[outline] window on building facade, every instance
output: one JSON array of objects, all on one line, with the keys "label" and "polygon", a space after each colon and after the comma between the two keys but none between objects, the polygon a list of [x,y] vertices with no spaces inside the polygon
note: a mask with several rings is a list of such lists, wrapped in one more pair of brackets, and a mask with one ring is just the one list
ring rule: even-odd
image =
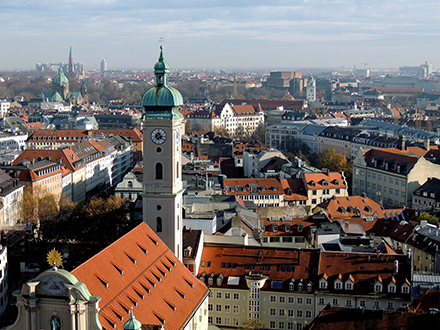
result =
[{"label": "window on building facade", "polygon": [[325,304],[325,299],[323,298],[318,298],[318,304],[323,305],[321,304]]},{"label": "window on building facade", "polygon": [[234,314],[238,314],[239,312],[239,306],[235,305],[234,307],[233,305],[233,312]]},{"label": "window on building facade", "polygon": [[351,299],[347,299],[346,302],[346,306],[351,307],[352,305],[352,300]]},{"label": "window on building facade", "polygon": [[162,219],[161,217],[157,217],[156,220],[156,232],[162,232]]},{"label": "window on building facade", "polygon": [[155,176],[156,180],[162,180],[163,178],[163,165],[161,163],[157,163],[155,167]]},{"label": "window on building facade", "polygon": [[364,300],[360,300],[359,305],[361,307],[366,307],[366,301]]},{"label": "window on building facade", "polygon": [[270,308],[270,316],[276,316],[276,309],[274,308]]}]

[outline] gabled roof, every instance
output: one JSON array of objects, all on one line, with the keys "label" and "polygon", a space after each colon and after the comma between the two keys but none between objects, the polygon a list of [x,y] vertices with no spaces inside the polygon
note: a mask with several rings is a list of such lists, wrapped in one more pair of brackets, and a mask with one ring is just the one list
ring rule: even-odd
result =
[{"label": "gabled roof", "polygon": [[356,195],[358,196],[340,197],[334,196],[317,206],[321,209],[325,209],[330,218],[334,219],[339,218],[363,217],[371,217],[376,214],[378,217],[382,217],[382,212],[383,210],[380,204],[371,199],[372,198]]},{"label": "gabled roof", "polygon": [[120,315],[127,321],[131,307],[137,306],[136,311],[136,317],[142,324],[157,325],[164,324],[169,329],[183,329],[192,314],[204,300],[207,296],[208,290],[205,285],[195,278],[150,228],[144,222],[93,257],[72,271],[73,275],[80,281],[85,283],[91,294],[101,296],[99,319],[104,328],[115,327],[122,330],[123,324]]},{"label": "gabled roof", "polygon": [[[305,173],[304,175],[307,185],[307,190],[326,189],[330,189],[339,188],[343,189],[346,188],[345,180],[341,172],[329,172],[327,173]],[[328,185],[323,185],[325,181],[328,182]],[[314,186],[310,183],[314,182],[315,184]]]}]

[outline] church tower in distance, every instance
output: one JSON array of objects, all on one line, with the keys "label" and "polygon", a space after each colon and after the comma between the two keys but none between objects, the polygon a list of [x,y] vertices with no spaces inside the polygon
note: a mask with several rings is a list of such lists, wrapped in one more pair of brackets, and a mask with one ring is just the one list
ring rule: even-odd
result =
[{"label": "church tower in distance", "polygon": [[148,90],[142,97],[142,105],[145,109],[143,125],[143,152],[144,156],[143,167],[143,221],[149,225],[177,257],[182,261],[182,196],[183,190],[181,176],[181,134],[183,127],[183,116],[179,111],[179,106],[183,104],[183,99],[180,92],[167,84],[167,78],[169,71],[169,66],[163,59],[163,49],[161,45],[159,59],[154,67],[154,71],[156,79],[155,86]]}]

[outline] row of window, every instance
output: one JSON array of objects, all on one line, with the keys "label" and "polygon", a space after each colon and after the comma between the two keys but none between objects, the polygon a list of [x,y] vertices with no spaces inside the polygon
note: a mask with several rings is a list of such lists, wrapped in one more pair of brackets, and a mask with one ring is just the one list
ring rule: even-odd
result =
[{"label": "row of window", "polygon": [[[377,309],[385,307],[383,304],[381,307],[381,301],[373,301],[373,308]],[[348,307],[355,307],[353,304],[353,300],[351,299],[346,299],[345,302],[345,306]],[[331,302],[333,306],[339,306],[339,299],[337,298],[333,298],[332,297]],[[389,309],[394,309],[394,302],[390,301],[389,301],[387,302],[386,303],[386,308]],[[359,307],[366,307],[368,301],[364,300],[360,300],[359,303]],[[321,305],[325,305],[326,303],[324,298],[318,298],[318,304]],[[407,303],[402,303],[402,307],[406,307]]]},{"label": "row of window", "polygon": [[281,308],[279,309],[277,314],[275,308],[270,308],[269,312],[269,316],[280,317],[285,317],[285,316],[293,318],[294,317],[298,318],[302,318],[304,317],[308,319],[312,319],[312,311],[307,309],[304,313],[304,311],[299,309],[295,311],[296,310],[290,309],[286,310]]},{"label": "row of window", "polygon": [[[239,300],[240,296],[240,294],[238,293],[233,293],[231,296],[231,293],[229,292],[224,292],[224,295],[222,295],[222,292],[216,292],[216,296],[215,294],[216,299],[222,299],[223,296],[225,298],[223,299],[230,300],[232,296],[232,299],[235,300]],[[213,293],[214,292],[210,291],[209,296],[209,298],[213,298]]]},{"label": "row of window", "polygon": [[[278,303],[286,303],[286,300],[288,304],[295,304],[295,297],[290,296],[286,298],[285,296],[279,296],[278,299]],[[305,298],[305,300],[304,299],[303,297],[297,297],[296,300],[296,304],[298,305],[302,305],[304,301],[306,305],[311,305],[312,303],[312,298],[310,297]],[[271,295],[270,298],[270,302],[273,303],[277,303],[277,296]]]},{"label": "row of window", "polygon": [[[224,305],[216,304],[215,307],[215,312],[218,312],[231,313],[232,310],[232,313],[237,314],[239,313],[239,306],[237,305],[232,306],[230,305]],[[208,305],[208,311],[213,312],[214,310],[214,305],[210,303]]]}]

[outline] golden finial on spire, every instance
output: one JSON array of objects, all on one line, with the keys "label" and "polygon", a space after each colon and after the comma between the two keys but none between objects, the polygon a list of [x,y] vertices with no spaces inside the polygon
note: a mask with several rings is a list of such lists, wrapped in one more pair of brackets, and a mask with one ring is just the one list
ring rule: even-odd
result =
[{"label": "golden finial on spire", "polygon": [[164,37],[161,35],[160,39],[159,37],[159,41],[161,44],[161,46],[163,46],[163,42],[165,41]]},{"label": "golden finial on spire", "polygon": [[62,258],[60,253],[54,248],[48,253],[47,257],[47,261],[49,264],[49,265],[54,267],[54,270],[57,270],[57,266],[58,268],[62,263]]}]

